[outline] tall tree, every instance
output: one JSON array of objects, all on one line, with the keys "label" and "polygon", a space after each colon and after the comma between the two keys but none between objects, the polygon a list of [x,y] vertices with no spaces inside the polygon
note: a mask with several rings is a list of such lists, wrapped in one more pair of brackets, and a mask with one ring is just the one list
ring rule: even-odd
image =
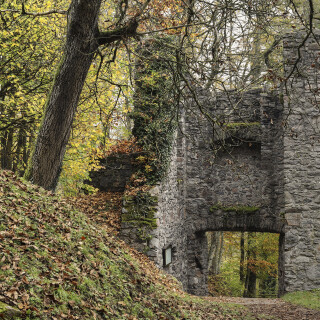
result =
[{"label": "tall tree", "polygon": [[[276,2],[233,0],[202,1],[198,0],[179,1],[141,0],[126,0],[110,1],[114,5],[109,16],[105,18],[105,11],[101,11],[102,0],[72,0],[67,13],[68,18],[66,39],[63,56],[46,106],[45,112],[31,160],[26,175],[31,181],[53,191],[56,187],[79,98],[90,66],[100,47],[118,45],[123,40],[137,36],[151,36],[156,32],[176,33],[180,38],[175,49],[177,57],[179,74],[184,81],[177,81],[177,85],[192,91],[190,87],[205,86],[213,94],[217,91],[230,88],[231,79],[237,79],[232,81],[237,86],[247,87],[250,83],[240,78],[239,74],[249,75],[245,67],[248,62],[247,56],[252,48],[243,46],[248,36],[252,37],[252,30],[265,30],[280,34],[283,28],[272,28],[272,22],[277,21],[287,13],[290,17],[289,21],[299,21],[300,17],[294,17],[294,0],[285,4]],[[103,17],[101,25],[107,25],[107,31],[99,31],[99,17]],[[27,15],[26,8],[22,5],[21,14]],[[260,19],[248,19],[249,13]],[[116,23],[108,24],[104,23],[113,19]],[[212,121],[220,123],[218,118],[212,117]],[[266,52],[270,57],[270,51],[266,45]],[[138,25],[142,26],[137,33]],[[309,0],[310,8],[313,1]],[[231,37],[229,30],[233,30]],[[261,72],[267,69],[263,67]]]},{"label": "tall tree", "polygon": [[222,260],[223,246],[223,232],[219,231],[215,231],[217,232],[207,232],[206,237],[207,235],[208,247],[208,269],[209,275],[217,275],[220,273],[220,269]]},{"label": "tall tree", "polygon": [[256,252],[255,247],[254,249],[255,243],[254,244],[255,237],[255,233],[249,232],[248,235],[248,239],[247,260],[247,266],[245,284],[244,292],[243,296],[253,298],[256,294],[256,290],[257,276],[255,268]]},{"label": "tall tree", "polygon": [[245,234],[246,233],[242,232],[240,234],[240,257],[239,270],[240,282],[243,283],[245,278],[245,272],[244,268],[245,260]]},{"label": "tall tree", "polygon": [[[63,23],[57,16],[53,15],[49,17],[26,15],[15,11],[21,11],[21,4],[11,0],[2,11],[1,3],[0,16],[0,34],[1,46],[0,69],[0,158],[1,168],[17,171],[21,173],[25,170],[27,159],[33,140],[33,136],[42,113],[42,108],[52,80],[60,45],[60,36]],[[35,2],[31,0],[25,0],[26,5]]]},{"label": "tall tree", "polygon": [[26,174],[26,178],[39,185],[49,190],[54,190],[57,184],[62,165],[62,161],[64,156],[78,102],[88,71],[98,47],[102,45],[109,45],[116,41],[130,37],[135,36],[137,27],[137,16],[133,17],[126,25],[119,27],[112,31],[100,32],[98,26],[98,20],[102,0],[73,0],[68,11],[68,17],[67,36],[63,56],[49,97],[33,154]]}]

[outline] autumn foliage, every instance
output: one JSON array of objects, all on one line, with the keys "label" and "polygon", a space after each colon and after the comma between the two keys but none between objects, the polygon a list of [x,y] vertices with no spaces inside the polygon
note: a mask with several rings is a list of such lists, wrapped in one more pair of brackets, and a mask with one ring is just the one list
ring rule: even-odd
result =
[{"label": "autumn foliage", "polygon": [[[166,319],[170,320],[193,319],[230,319],[238,310],[224,307],[191,297],[184,293],[175,279],[160,272],[148,258],[132,249],[113,236],[113,212],[118,205],[118,199],[111,197],[108,204],[111,211],[110,218],[101,201],[80,199],[77,204],[88,216],[77,209],[68,200],[64,199],[33,185],[24,182],[8,171],[0,171],[0,302],[11,307],[24,319],[60,319],[129,319],[133,320],[144,319]],[[236,319],[245,319],[247,312],[241,312]],[[0,308],[0,317],[4,314]],[[94,203],[90,210],[90,203]]]}]

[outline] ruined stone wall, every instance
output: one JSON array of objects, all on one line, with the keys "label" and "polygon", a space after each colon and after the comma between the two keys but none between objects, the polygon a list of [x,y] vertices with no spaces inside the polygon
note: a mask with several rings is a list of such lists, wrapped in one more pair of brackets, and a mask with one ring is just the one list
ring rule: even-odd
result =
[{"label": "ruined stone wall", "polygon": [[[184,142],[176,137],[171,154],[171,159],[169,169],[166,177],[159,186],[154,188],[154,192],[158,195],[158,210],[156,214],[157,221],[159,228],[152,234],[153,236],[149,246],[154,249],[155,255],[151,254],[152,258],[159,267],[163,268],[168,272],[175,275],[179,275],[178,279],[180,280],[186,276],[186,260],[187,258],[186,251],[181,249],[187,247],[187,235],[184,228],[184,210],[182,194],[183,194],[183,178],[181,170],[183,167],[181,152],[185,152],[177,142]],[[163,267],[163,249],[168,247],[172,247],[172,263],[167,266]]]},{"label": "ruined stone wall", "polygon": [[123,192],[131,176],[136,170],[135,161],[139,154],[135,153],[125,154],[113,154],[109,156],[105,159],[101,159],[99,165],[102,167],[98,170],[89,172],[90,181],[85,181],[85,183],[89,183],[96,188],[103,191],[118,192]]},{"label": "ruined stone wall", "polygon": [[[303,47],[299,48],[305,37],[305,32],[292,35],[288,35],[284,43],[284,54],[286,75],[291,75],[286,87],[288,93],[285,97],[285,111],[286,129],[284,139],[284,197],[285,215],[287,222],[285,241],[285,285],[287,291],[300,290],[306,290],[320,287],[320,121],[319,104],[320,72],[319,68],[320,48],[315,39],[308,39]],[[320,33],[316,32],[318,42],[320,39]],[[299,50],[302,58],[298,61]]]},{"label": "ruined stone wall", "polygon": [[[154,217],[158,227],[153,230],[146,230],[148,233],[148,239],[143,239],[137,236],[142,227],[137,227],[129,222],[123,221],[120,236],[124,240],[133,247],[142,252],[146,253],[150,259],[154,261],[159,268],[162,268],[169,273],[175,275],[178,279],[182,281],[187,278],[187,270],[188,272],[187,262],[188,256],[186,251],[188,234],[185,229],[185,213],[184,196],[185,192],[184,188],[185,184],[185,136],[177,131],[175,137],[171,152],[170,161],[168,168],[168,172],[162,182],[152,188],[149,193],[153,197],[157,199],[156,211]],[[164,267],[163,250],[169,247],[172,247],[172,263]],[[184,118],[182,115],[180,123],[180,128],[184,128]],[[124,202],[123,213],[129,210]],[[185,281],[185,289],[187,284]]]},{"label": "ruined stone wall", "polygon": [[279,101],[277,93],[264,93],[261,89],[251,91],[239,96],[231,92],[213,99],[204,94],[198,97],[206,108],[205,115],[194,107],[191,100],[185,117],[186,157],[185,191],[184,200],[186,207],[185,229],[188,235],[188,277],[181,280],[189,292],[199,295],[207,294],[207,245],[205,231],[255,231],[284,233],[284,221],[278,209],[276,198],[281,189],[282,184],[279,178],[281,174],[280,162],[282,151],[278,149],[282,139],[282,105]]},{"label": "ruined stone wall", "polygon": [[[152,238],[145,241],[140,249],[147,246],[147,255],[163,268],[162,250],[171,245],[173,253],[172,263],[164,269],[181,281],[185,290],[198,295],[207,295],[207,252],[206,231],[245,231],[272,232],[280,234],[279,281],[280,292],[320,288],[320,114],[319,110],[320,76],[320,48],[314,39],[305,40],[305,46],[301,47],[305,33],[288,36],[284,44],[285,71],[289,79],[284,87],[272,92],[256,89],[240,94],[231,91],[214,97],[198,89],[198,97],[202,107],[202,113],[190,96],[181,115],[180,124],[172,150],[169,168],[166,178],[150,192],[157,198],[155,218],[158,226],[151,233]],[[129,223],[122,233],[133,243],[131,228]]]}]

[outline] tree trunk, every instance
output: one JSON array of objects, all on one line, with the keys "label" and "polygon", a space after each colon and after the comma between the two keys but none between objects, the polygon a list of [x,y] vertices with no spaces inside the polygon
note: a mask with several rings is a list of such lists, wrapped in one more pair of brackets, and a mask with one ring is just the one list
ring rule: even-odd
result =
[{"label": "tree trunk", "polygon": [[1,169],[8,169],[6,168],[7,164],[7,155],[6,151],[7,137],[7,131],[3,131],[5,132],[1,132],[0,145],[1,150],[0,155],[0,159]]},{"label": "tree trunk", "polygon": [[240,264],[239,269],[240,279],[241,283],[243,283],[245,279],[244,265],[245,261],[245,241],[244,232],[241,232],[240,245]]},{"label": "tree trunk", "polygon": [[248,267],[247,269],[246,284],[245,288],[244,297],[254,298],[256,295],[256,282],[257,278],[255,273],[251,270]]},{"label": "tree trunk", "polygon": [[73,0],[69,9],[67,37],[63,57],[52,88],[47,104],[44,116],[33,153],[26,175],[29,180],[49,190],[54,190],[57,184],[62,165],[62,161],[64,156],[79,98],[90,66],[95,52],[98,47],[98,43],[96,38],[98,27],[97,23],[101,0]]},{"label": "tree trunk", "polygon": [[[3,169],[12,170],[13,162],[13,148],[14,130],[12,126],[7,129],[4,132],[1,138],[1,168]],[[10,118],[14,119],[14,112],[10,111],[9,116]]]},{"label": "tree trunk", "polygon": [[25,167],[26,162],[24,162],[24,155],[26,152],[27,144],[27,140],[26,129],[23,125],[19,130],[18,133],[16,147],[15,156],[13,164],[13,171],[17,173],[20,176],[24,175]]},{"label": "tree trunk", "polygon": [[248,241],[247,262],[247,268],[245,284],[244,297],[248,297],[252,298],[256,296],[256,285],[257,277],[255,272],[254,271],[254,266],[253,264],[256,258],[256,254],[254,248],[253,250],[254,233],[248,233]]},{"label": "tree trunk", "polygon": [[68,13],[68,24],[66,42],[64,49],[64,54],[57,73],[54,82],[47,104],[43,119],[32,156],[29,162],[25,177],[32,182],[41,186],[49,190],[55,190],[61,170],[64,156],[78,102],[86,77],[96,51],[99,45],[108,45],[116,41],[136,35],[137,23],[135,18],[131,20],[124,26],[117,29],[102,33],[98,31],[98,20],[99,12],[102,0],[72,0]]},{"label": "tree trunk", "polygon": [[31,155],[33,143],[34,143],[34,137],[35,139],[34,131],[31,131],[35,129],[32,127],[28,130],[31,130],[27,133],[26,140],[26,145],[24,146],[23,153],[23,162],[26,168],[27,165]]},{"label": "tree trunk", "polygon": [[220,273],[221,262],[223,249],[223,232],[209,232],[207,233],[208,245],[208,271],[209,275],[216,275]]}]

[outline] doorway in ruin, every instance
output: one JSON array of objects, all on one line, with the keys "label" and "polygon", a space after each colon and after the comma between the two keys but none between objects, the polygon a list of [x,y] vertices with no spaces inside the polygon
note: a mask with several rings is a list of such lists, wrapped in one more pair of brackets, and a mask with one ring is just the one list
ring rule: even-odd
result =
[{"label": "doorway in ruin", "polygon": [[207,274],[208,294],[214,296],[221,296],[274,298],[278,296],[281,289],[282,268],[281,249],[283,240],[283,236],[278,233],[254,232],[246,232],[210,231],[205,233],[207,244]]}]

